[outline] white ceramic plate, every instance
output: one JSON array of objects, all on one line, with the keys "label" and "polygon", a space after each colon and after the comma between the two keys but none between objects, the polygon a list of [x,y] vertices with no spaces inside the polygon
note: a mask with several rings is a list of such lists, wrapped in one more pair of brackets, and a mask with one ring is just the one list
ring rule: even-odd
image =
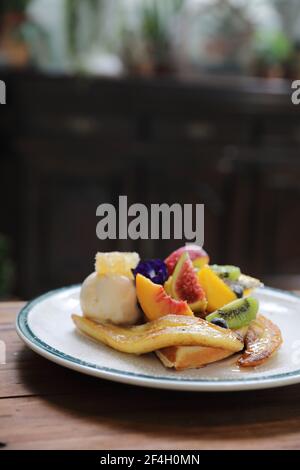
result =
[{"label": "white ceramic plate", "polygon": [[79,302],[80,286],[72,286],[50,292],[28,303],[19,314],[16,323],[18,334],[31,349],[53,362],[77,371],[105,379],[137,385],[158,388],[200,391],[225,391],[270,388],[292,384],[300,382],[300,297],[289,293],[269,288],[258,289],[255,293],[260,302],[260,312],[276,323],[281,329],[284,342],[278,353],[264,365],[253,369],[240,370],[236,365],[236,356],[202,368],[180,372],[166,369],[154,355],[135,356],[117,352],[106,346],[95,342],[77,332],[70,317],[71,313],[81,313]]}]

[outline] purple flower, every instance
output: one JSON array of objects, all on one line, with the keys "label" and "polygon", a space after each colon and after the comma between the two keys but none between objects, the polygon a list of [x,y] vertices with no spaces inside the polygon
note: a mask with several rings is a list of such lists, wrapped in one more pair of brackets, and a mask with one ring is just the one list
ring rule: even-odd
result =
[{"label": "purple flower", "polygon": [[160,259],[152,259],[150,260],[140,261],[135,269],[132,271],[135,277],[139,273],[146,277],[156,284],[163,284],[167,280],[168,276],[167,268],[164,262]]}]

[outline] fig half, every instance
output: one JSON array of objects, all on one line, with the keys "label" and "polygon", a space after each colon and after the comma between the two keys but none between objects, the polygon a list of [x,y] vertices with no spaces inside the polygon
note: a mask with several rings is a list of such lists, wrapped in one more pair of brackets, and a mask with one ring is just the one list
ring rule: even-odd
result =
[{"label": "fig half", "polygon": [[200,284],[192,262],[187,252],[183,252],[180,257],[173,272],[171,289],[173,297],[178,300],[186,300],[190,308],[195,312],[202,312],[206,311],[207,301],[204,290]]}]

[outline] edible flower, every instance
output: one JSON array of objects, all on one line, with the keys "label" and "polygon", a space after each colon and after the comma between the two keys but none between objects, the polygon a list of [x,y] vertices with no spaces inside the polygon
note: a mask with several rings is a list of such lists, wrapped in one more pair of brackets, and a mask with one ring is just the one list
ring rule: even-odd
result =
[{"label": "edible flower", "polygon": [[151,280],[154,283],[163,285],[165,281],[166,281],[168,277],[168,273],[166,265],[163,260],[159,259],[149,259],[151,260],[140,261],[136,267],[132,271],[135,277],[139,273]]}]

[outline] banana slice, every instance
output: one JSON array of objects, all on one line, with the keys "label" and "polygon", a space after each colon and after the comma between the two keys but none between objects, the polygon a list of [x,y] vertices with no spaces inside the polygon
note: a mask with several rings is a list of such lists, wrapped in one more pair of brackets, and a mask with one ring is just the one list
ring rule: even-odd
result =
[{"label": "banana slice", "polygon": [[170,346],[182,346],[186,345],[193,346],[207,346],[219,348],[235,352],[241,351],[244,345],[240,336],[233,331],[228,329],[224,329],[197,317],[182,315],[173,315],[171,314],[141,325],[129,327],[121,327],[107,323],[97,323],[84,317],[76,315],[72,315],[72,319],[79,330],[96,340],[101,342],[119,351],[138,355],[150,352]]},{"label": "banana slice", "polygon": [[262,364],[274,354],[279,348],[282,343],[282,336],[279,328],[269,320],[260,314],[256,319],[251,322],[244,340],[246,348],[245,351],[238,361],[238,364],[242,367],[254,367]]}]

